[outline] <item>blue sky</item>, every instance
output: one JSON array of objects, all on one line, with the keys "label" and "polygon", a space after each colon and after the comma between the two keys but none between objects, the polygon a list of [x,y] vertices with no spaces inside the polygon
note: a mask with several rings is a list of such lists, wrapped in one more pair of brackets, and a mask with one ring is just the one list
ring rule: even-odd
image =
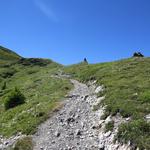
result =
[{"label": "blue sky", "polygon": [[92,63],[110,61],[128,57],[130,57],[134,51],[140,51],[147,56],[150,56],[150,0],[0,0],[0,45],[4,46],[13,50],[25,57],[33,57],[50,58],[62,64],[71,64],[79,62],[85,57]]}]

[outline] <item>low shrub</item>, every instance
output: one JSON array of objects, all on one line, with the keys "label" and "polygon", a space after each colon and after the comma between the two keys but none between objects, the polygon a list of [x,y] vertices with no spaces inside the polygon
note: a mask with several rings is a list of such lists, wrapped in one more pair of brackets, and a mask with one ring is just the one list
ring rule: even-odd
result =
[{"label": "low shrub", "polygon": [[19,140],[18,140],[13,149],[14,150],[33,150],[33,145],[32,138],[30,137],[25,137],[23,138]]},{"label": "low shrub", "polygon": [[150,91],[146,91],[144,92],[140,95],[139,100],[140,101],[143,103],[150,103]]},{"label": "low shrub", "polygon": [[105,120],[110,114],[110,112],[109,111],[105,111],[103,115],[101,116],[101,120]]},{"label": "low shrub", "polygon": [[114,125],[114,121],[112,121],[108,122],[105,126],[105,132],[112,131],[113,131]]},{"label": "low shrub", "polygon": [[7,89],[6,88],[6,82],[4,82],[1,88],[3,90]]},{"label": "low shrub", "polygon": [[122,124],[119,128],[117,136],[117,139],[121,142],[128,143],[126,142],[130,141],[132,146],[137,147],[139,147],[140,150],[146,149],[150,149],[150,143],[149,143],[144,141],[148,141],[148,139],[150,131],[150,123],[149,123],[144,120],[140,119],[138,120],[134,120],[128,123]]},{"label": "low shrub", "polygon": [[38,72],[38,70],[36,69],[30,69],[32,70],[28,70],[27,73],[29,74],[33,74]]},{"label": "low shrub", "polygon": [[7,110],[11,108],[15,107],[21,104],[25,103],[25,96],[21,93],[19,89],[15,88],[15,89],[11,91],[7,97],[5,99],[5,104],[4,102],[5,110]]},{"label": "low shrub", "polygon": [[8,69],[0,73],[0,76],[5,79],[8,78],[12,77],[17,71],[15,69],[11,68],[11,69],[8,70]]}]

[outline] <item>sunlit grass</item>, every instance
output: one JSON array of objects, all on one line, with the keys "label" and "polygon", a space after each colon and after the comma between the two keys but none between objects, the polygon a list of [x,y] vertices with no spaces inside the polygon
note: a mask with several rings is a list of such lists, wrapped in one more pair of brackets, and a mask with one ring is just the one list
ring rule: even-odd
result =
[{"label": "sunlit grass", "polygon": [[[51,76],[54,72],[60,68],[61,66],[53,62],[43,67],[37,66],[31,65],[33,66],[25,66],[17,64],[13,65],[8,68],[1,68],[0,70],[0,74],[4,75],[3,74],[13,69],[15,71],[12,76],[4,76],[6,77],[1,76],[0,88],[1,90],[0,95],[1,93],[0,102],[0,135],[9,136],[16,134],[17,132],[21,132],[24,134],[30,134],[34,133],[35,130],[36,132],[36,127],[48,117],[61,103],[64,98],[64,97],[71,88],[72,86],[68,80],[60,79],[52,77]],[[26,99],[24,104],[15,107],[11,109],[7,110],[4,109],[4,102],[5,98],[9,92],[13,90],[16,86],[17,87],[25,97]],[[3,91],[2,88],[4,83],[6,83],[6,87]]]}]

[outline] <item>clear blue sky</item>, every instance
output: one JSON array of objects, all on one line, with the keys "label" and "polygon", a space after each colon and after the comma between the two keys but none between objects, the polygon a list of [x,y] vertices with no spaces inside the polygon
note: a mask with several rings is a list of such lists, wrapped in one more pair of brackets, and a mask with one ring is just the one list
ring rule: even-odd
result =
[{"label": "clear blue sky", "polygon": [[150,0],[0,0],[0,45],[4,46],[13,50],[25,57],[33,57],[50,58],[62,64],[70,64],[80,62],[85,56],[92,63],[116,60],[122,58],[130,57],[134,51],[140,51],[147,56],[150,56]]}]

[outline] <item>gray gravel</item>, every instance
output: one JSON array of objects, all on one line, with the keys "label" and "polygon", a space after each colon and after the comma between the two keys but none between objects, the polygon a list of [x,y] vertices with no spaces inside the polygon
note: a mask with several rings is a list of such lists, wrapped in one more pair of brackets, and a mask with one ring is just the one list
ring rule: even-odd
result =
[{"label": "gray gravel", "polygon": [[[106,120],[99,120],[104,111],[104,108],[100,108],[99,110],[95,111],[92,110],[93,106],[97,105],[104,97],[97,98],[96,93],[97,93],[103,90],[103,86],[96,87],[94,84],[95,82],[89,84],[88,86],[79,82],[75,80],[70,80],[74,85],[74,90],[71,91],[66,100],[63,108],[53,116],[45,122],[39,126],[37,133],[33,136],[33,140],[35,144],[34,150],[128,150],[130,149],[129,145],[121,145],[118,143],[113,143],[114,136],[117,132],[118,126],[120,123],[124,121],[120,116],[116,116],[116,118],[112,118],[110,115]],[[105,124],[114,119],[115,124],[114,131],[110,131],[106,133],[104,131]]]},{"label": "gray gravel", "polygon": [[96,100],[96,96],[92,94],[94,89],[90,88],[84,84],[77,82],[79,81],[71,80],[75,87],[73,91],[71,91],[66,102],[64,106],[59,112],[44,123],[40,126],[38,132],[33,136],[33,140],[37,143],[36,144],[34,148],[36,150],[72,150],[74,149],[77,150],[89,150],[89,149],[93,150],[97,150],[99,146],[98,130],[96,128],[96,123],[99,119],[100,121],[100,116],[93,112],[89,103],[89,99]]}]

